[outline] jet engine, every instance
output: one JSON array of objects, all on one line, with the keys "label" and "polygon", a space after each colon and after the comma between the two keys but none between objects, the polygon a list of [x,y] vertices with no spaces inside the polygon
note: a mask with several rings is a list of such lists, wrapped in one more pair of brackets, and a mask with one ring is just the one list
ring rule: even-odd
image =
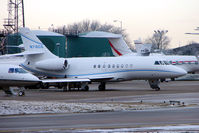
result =
[{"label": "jet engine", "polygon": [[37,67],[35,68],[51,71],[60,71],[64,70],[68,68],[68,63],[66,59],[62,58],[57,59],[57,58],[55,59],[49,59],[36,62],[35,66]]}]

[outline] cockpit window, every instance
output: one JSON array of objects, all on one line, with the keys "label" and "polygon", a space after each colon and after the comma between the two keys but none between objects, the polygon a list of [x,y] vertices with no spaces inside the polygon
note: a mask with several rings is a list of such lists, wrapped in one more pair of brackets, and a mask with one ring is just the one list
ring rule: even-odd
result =
[{"label": "cockpit window", "polygon": [[169,65],[171,64],[167,61],[165,61],[163,62],[167,65]]},{"label": "cockpit window", "polygon": [[24,69],[20,68],[9,68],[8,73],[27,73]]},{"label": "cockpit window", "polygon": [[14,73],[14,68],[9,68],[8,73]]},{"label": "cockpit window", "polygon": [[164,65],[164,62],[163,61],[159,61],[161,65]]},{"label": "cockpit window", "polygon": [[155,63],[153,64],[158,65],[169,65],[171,64],[167,61],[155,61]]},{"label": "cockpit window", "polygon": [[20,68],[15,68],[15,73],[27,73],[24,69]]},{"label": "cockpit window", "polygon": [[156,65],[160,65],[161,64],[157,61],[156,60],[154,64]]}]

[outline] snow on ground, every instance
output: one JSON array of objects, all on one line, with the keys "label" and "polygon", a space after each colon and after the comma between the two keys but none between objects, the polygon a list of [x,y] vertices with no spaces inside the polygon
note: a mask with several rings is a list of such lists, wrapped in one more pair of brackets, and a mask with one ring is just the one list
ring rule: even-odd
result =
[{"label": "snow on ground", "polygon": [[[199,131],[199,125],[179,125],[171,126],[173,125],[169,125],[167,126],[163,126],[151,127],[147,127],[131,128],[127,128],[109,129],[81,129],[63,130],[52,130],[54,129],[43,131],[38,131],[38,133],[64,133],[68,132],[73,133],[198,133]],[[26,131],[22,131],[22,133],[26,133]]]},{"label": "snow on ground", "polygon": [[[199,125],[177,125],[175,126],[168,126],[152,127],[148,127],[132,128],[128,128],[112,129],[100,129],[82,130],[84,129],[80,130],[72,130],[69,132],[83,133],[81,132],[86,133],[84,132],[89,133],[94,133],[92,132],[97,133],[122,133],[120,132],[124,133],[129,132],[127,133],[134,132],[143,132],[160,133],[187,133],[185,132],[190,133],[198,133],[199,131]],[[59,133],[61,133],[60,131]]]},{"label": "snow on ground", "polygon": [[76,113],[93,112],[97,112],[116,111],[122,111],[139,110],[154,109],[165,108],[169,108],[178,107],[182,105],[171,105],[164,103],[160,104],[144,103],[99,103],[68,103],[52,101],[53,102],[47,101],[49,102],[35,101],[25,101],[7,100],[0,100],[0,115],[6,115],[25,114],[30,114],[49,113]]}]

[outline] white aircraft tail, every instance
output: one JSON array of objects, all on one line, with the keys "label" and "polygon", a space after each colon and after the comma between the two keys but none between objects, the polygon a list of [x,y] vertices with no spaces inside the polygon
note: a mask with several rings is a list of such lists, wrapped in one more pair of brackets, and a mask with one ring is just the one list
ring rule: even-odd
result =
[{"label": "white aircraft tail", "polygon": [[[34,34],[27,28],[21,28],[19,33],[20,33],[24,46],[25,51],[26,55],[25,55],[27,58],[33,55],[34,54],[40,56],[40,58],[37,58],[41,60],[41,59],[54,58],[58,57],[51,53],[46,47],[38,38],[35,34]],[[28,54],[29,53],[31,54]]]},{"label": "white aircraft tail", "polygon": [[[22,67],[34,73],[36,71],[62,71],[66,70],[68,66],[67,64],[67,60],[63,58],[60,58],[51,53],[42,42],[38,39],[36,35],[31,32],[28,28],[22,28],[20,31],[21,37],[24,45],[25,51],[23,54],[24,54],[26,58],[25,62],[21,64]],[[39,73],[37,72],[36,72],[37,74]],[[43,75],[42,73],[41,75]]]},{"label": "white aircraft tail", "polygon": [[105,38],[109,40],[109,43],[112,50],[113,55],[116,56],[120,56],[125,55],[133,53],[132,52],[129,47],[123,39],[122,35],[120,34],[115,34],[106,32],[98,31],[94,31],[92,32],[84,33],[79,35],[79,37],[90,38]]},{"label": "white aircraft tail", "polygon": [[144,44],[140,41],[142,40],[134,40],[134,42],[136,49],[138,55],[145,56],[149,56],[149,55],[151,51],[152,44]]},{"label": "white aircraft tail", "polygon": [[129,47],[123,39],[122,37],[118,38],[108,38],[110,46],[111,46],[112,52],[114,56],[118,56],[127,55],[132,53],[131,49]]}]

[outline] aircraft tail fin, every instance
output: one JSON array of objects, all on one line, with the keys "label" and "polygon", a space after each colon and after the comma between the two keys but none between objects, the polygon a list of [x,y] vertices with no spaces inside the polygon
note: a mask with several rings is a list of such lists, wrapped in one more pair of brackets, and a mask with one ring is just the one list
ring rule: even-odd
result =
[{"label": "aircraft tail fin", "polygon": [[110,46],[112,50],[114,56],[118,56],[127,55],[132,53],[131,49],[129,47],[123,39],[122,37],[118,38],[108,38]]},{"label": "aircraft tail fin", "polygon": [[[45,54],[46,58],[48,55],[48,58],[57,57],[49,51],[44,44],[40,41],[36,35],[31,32],[29,28],[21,28],[19,32],[21,36],[24,46],[25,52],[28,53],[35,53],[33,52],[40,54],[42,54],[43,58]],[[25,56],[30,56],[33,54],[28,55],[28,54]]]},{"label": "aircraft tail fin", "polygon": [[118,56],[126,55],[127,54],[131,54],[132,52],[129,47],[123,39],[122,35],[120,34],[115,34],[107,32],[98,31],[94,31],[92,32],[84,33],[79,35],[79,37],[90,38],[104,38],[108,39],[110,46],[112,50],[113,55]]},{"label": "aircraft tail fin", "polygon": [[149,56],[149,55],[151,51],[152,44],[144,44],[140,41],[142,40],[134,40],[134,42],[136,49],[138,55],[145,56]]}]

